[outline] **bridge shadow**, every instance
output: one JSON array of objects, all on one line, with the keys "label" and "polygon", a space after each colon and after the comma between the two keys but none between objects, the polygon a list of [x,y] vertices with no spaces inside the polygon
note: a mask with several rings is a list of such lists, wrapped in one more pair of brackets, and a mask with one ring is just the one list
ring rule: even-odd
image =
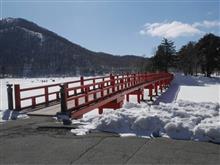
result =
[{"label": "bridge shadow", "polygon": [[166,103],[170,103],[176,100],[178,93],[180,88],[178,84],[174,83],[172,83],[170,87],[163,93],[157,98],[153,104],[156,105],[157,105],[161,102]]}]

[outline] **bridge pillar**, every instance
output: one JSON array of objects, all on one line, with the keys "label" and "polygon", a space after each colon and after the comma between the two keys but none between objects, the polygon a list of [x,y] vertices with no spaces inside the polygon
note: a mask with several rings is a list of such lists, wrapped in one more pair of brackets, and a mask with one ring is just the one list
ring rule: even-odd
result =
[{"label": "bridge pillar", "polygon": [[158,96],[158,83],[157,81],[154,85],[154,87],[155,95]]},{"label": "bridge pillar", "polygon": [[99,115],[100,114],[104,113],[103,112],[103,108],[99,107],[101,108],[98,108]]},{"label": "bridge pillar", "polygon": [[162,79],[159,83],[159,87],[161,94],[163,91],[163,84]]},{"label": "bridge pillar", "polygon": [[122,108],[123,103],[124,99],[124,96],[120,96],[120,97],[102,106],[98,108],[99,114],[102,114],[103,113],[103,109],[106,108],[117,110],[116,109]]},{"label": "bridge pillar", "polygon": [[153,101],[152,96],[153,98],[153,88],[154,88],[153,84],[150,84],[149,86],[148,84],[149,94],[148,96],[150,97],[150,101]]},{"label": "bridge pillar", "polygon": [[137,101],[139,104],[141,100],[142,102],[144,99],[144,89],[139,89],[137,90],[132,92],[126,95],[126,101],[129,102],[129,96],[132,95],[136,95],[137,97]]},{"label": "bridge pillar", "polygon": [[126,94],[126,101],[129,102],[129,94]]}]

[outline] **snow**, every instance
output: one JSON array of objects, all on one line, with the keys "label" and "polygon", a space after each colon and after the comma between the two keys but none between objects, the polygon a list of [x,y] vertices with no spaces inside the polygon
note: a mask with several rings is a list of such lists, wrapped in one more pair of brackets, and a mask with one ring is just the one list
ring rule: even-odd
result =
[{"label": "snow", "polygon": [[21,27],[19,28],[23,30],[24,30],[24,31],[33,36],[36,37],[41,40],[42,43],[44,41],[44,37],[42,33],[37,32]]},{"label": "snow", "polygon": [[[137,103],[136,97],[131,97],[129,102],[125,102],[122,108],[117,110],[105,109],[102,115],[98,115],[98,110],[96,109],[84,115],[82,119],[71,121],[75,124],[79,125],[77,129],[72,129],[71,132],[77,135],[84,135],[92,131],[104,131],[116,133],[122,137],[135,136],[147,138],[158,137],[160,136],[175,139],[191,140],[200,141],[208,141],[220,143],[220,120],[219,116],[220,106],[219,96],[220,78],[207,78],[200,76],[196,77],[190,76],[184,76],[180,74],[176,74],[174,79],[171,84],[170,88],[160,95],[154,103],[153,105],[147,104],[150,102],[143,102],[140,104]],[[26,118],[25,114],[17,114],[7,110],[7,105],[6,84],[11,83],[22,83],[21,87],[26,87],[61,82],[79,79],[78,76],[74,78],[52,78],[30,79],[5,79],[1,80],[1,97],[0,101],[1,105],[0,118],[6,120],[10,118],[19,117]],[[145,99],[148,99],[147,96],[148,91],[146,89],[145,94]]]},{"label": "snow", "polygon": [[[140,104],[135,103],[135,97],[132,98],[132,103],[126,102],[121,109],[115,110],[111,110],[105,109],[102,115],[94,114],[86,114],[81,120],[76,120],[82,124],[76,129],[72,129],[71,132],[77,135],[84,135],[88,133],[92,130],[104,131],[116,133],[123,137],[132,136],[144,137],[147,138],[160,136],[175,139],[203,141],[210,141],[220,143],[220,122],[219,113],[220,109],[219,96],[219,90],[220,82],[218,78],[210,78],[186,76],[179,74],[177,74],[169,89],[158,98],[159,102],[157,101],[151,106],[144,102]],[[198,87],[202,87],[202,89],[197,90]],[[185,92],[185,87],[189,88]],[[208,93],[204,92],[208,91]]]},{"label": "snow", "polygon": [[87,115],[78,121],[82,124],[78,129],[72,129],[71,132],[77,135],[84,135],[91,130],[95,130],[119,133],[122,137],[132,135],[130,136],[149,137],[159,137],[157,136],[167,137],[175,139],[206,141],[220,142],[220,134],[219,103],[200,103],[185,101],[177,101],[174,103],[162,103],[158,105],[149,106],[148,104],[144,103],[140,105],[132,103],[126,103],[121,109],[115,110],[105,110],[102,115],[95,115],[93,116]]}]

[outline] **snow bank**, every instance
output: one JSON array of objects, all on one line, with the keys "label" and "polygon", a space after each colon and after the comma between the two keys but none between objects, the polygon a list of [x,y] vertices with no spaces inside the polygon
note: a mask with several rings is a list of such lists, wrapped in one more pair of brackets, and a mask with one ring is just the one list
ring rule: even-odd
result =
[{"label": "snow bank", "polygon": [[206,102],[198,103],[180,100],[173,103],[168,104],[162,103],[158,105],[149,106],[144,103],[140,104],[130,103],[126,103],[121,109],[115,110],[106,110],[102,115],[90,116],[88,115],[79,121],[82,125],[77,128],[70,131],[77,135],[83,135],[87,133],[91,130],[95,130],[112,132],[120,134],[122,136],[129,136],[152,137],[159,137],[157,136],[169,137],[175,139],[196,140],[201,141],[205,141],[220,142],[220,130],[219,107],[219,103],[210,103]]}]

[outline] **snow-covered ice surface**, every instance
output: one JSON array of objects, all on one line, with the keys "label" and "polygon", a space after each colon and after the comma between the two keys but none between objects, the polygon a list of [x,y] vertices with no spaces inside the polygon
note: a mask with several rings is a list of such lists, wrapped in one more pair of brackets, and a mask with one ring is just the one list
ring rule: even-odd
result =
[{"label": "snow-covered ice surface", "polygon": [[[137,136],[150,138],[151,137],[159,137],[157,136],[167,137],[175,139],[193,140],[200,141],[210,141],[220,143],[220,120],[219,113],[220,107],[219,96],[220,78],[212,78],[184,76],[177,74],[170,88],[158,98],[154,105],[150,106],[146,103],[138,104],[134,102],[124,104],[123,108],[116,110],[104,110],[103,115],[98,115],[96,110],[86,114],[81,120],[73,121],[83,124],[77,129],[73,129],[70,131],[77,135],[83,135],[87,133],[91,130],[106,131],[120,134],[122,137],[127,136]],[[198,89],[200,87],[203,89]]]},{"label": "snow-covered ice surface", "polygon": [[[185,79],[186,83],[182,83],[180,87],[178,95],[177,100],[191,100],[195,102],[216,102],[220,103],[220,78],[213,78],[201,77],[196,77],[187,76]],[[183,80],[184,77],[181,76]],[[180,80],[182,79],[180,78],[179,78]]]}]

